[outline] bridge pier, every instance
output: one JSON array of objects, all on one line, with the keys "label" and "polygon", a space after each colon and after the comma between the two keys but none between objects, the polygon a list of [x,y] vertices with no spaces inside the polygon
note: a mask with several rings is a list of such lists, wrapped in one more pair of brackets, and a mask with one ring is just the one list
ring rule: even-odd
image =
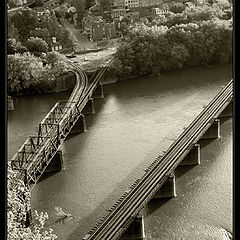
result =
[{"label": "bridge pier", "polygon": [[213,123],[209,128],[204,134],[201,138],[202,139],[211,139],[220,138],[220,121],[219,119],[215,119]]},{"label": "bridge pier", "polygon": [[145,238],[144,221],[144,220],[143,216],[137,216],[134,221],[127,229],[123,234],[120,239],[123,240],[144,240]]},{"label": "bridge pier", "polygon": [[177,196],[176,191],[175,180],[175,176],[172,172],[172,174],[170,174],[168,178],[161,187],[158,191],[153,197],[153,199],[157,199],[168,198],[176,197]]},{"label": "bridge pier", "polygon": [[14,110],[14,105],[13,100],[11,96],[7,96],[7,105],[8,111]]},{"label": "bridge pier", "polygon": [[200,164],[200,144],[195,144],[193,148],[192,148],[188,154],[179,165],[180,166],[191,166]]},{"label": "bridge pier", "polygon": [[45,170],[46,174],[48,172],[58,172],[62,170],[63,166],[63,160],[62,151],[60,150],[58,150],[51,161],[48,165],[46,169]]},{"label": "bridge pier", "polygon": [[93,114],[95,113],[94,104],[93,98],[90,98],[84,107],[82,111],[82,114],[88,115]]},{"label": "bridge pier", "polygon": [[218,117],[220,118],[227,117],[232,117],[233,115],[233,101],[231,100],[227,106]]},{"label": "bridge pier", "polygon": [[82,113],[79,117],[79,118],[75,124],[74,124],[73,128],[72,128],[70,133],[76,134],[77,133],[84,133],[82,132],[86,131],[86,124],[85,117]]},{"label": "bridge pier", "polygon": [[94,98],[104,98],[103,87],[102,85],[98,85],[94,92],[92,96]]}]

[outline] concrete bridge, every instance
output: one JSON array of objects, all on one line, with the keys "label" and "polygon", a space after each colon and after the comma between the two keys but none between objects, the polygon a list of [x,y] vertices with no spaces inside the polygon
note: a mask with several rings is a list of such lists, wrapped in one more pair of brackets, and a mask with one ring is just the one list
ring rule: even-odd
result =
[{"label": "concrete bridge", "polygon": [[144,208],[152,198],[163,198],[176,197],[176,191],[174,171],[179,165],[196,165],[200,164],[200,144],[198,143],[200,139],[211,139],[220,138],[220,119],[223,117],[232,117],[232,111],[233,83],[232,79],[214,98],[168,149],[163,156],[159,156],[145,171],[145,173],[141,179],[137,179],[117,202],[109,209],[109,213],[101,219],[97,225],[84,236],[83,240],[91,240],[102,239],[106,240],[119,239],[125,239],[129,240],[134,239],[145,239],[144,226],[144,219],[141,213]]}]

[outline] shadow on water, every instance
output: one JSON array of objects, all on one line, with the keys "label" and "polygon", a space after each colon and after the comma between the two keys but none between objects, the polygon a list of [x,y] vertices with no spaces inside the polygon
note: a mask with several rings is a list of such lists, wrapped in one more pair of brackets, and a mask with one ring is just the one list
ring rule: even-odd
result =
[{"label": "shadow on water", "polygon": [[58,172],[44,172],[38,181],[39,182],[43,181],[57,173]]},{"label": "shadow on water", "polygon": [[174,171],[175,177],[178,178],[179,178],[185,174],[189,171],[193,169],[195,166],[178,166]]},{"label": "shadow on water", "polygon": [[165,204],[171,200],[171,198],[167,198],[163,199],[151,199],[148,203],[146,209],[144,213],[145,213],[145,216],[150,215],[153,213]]}]

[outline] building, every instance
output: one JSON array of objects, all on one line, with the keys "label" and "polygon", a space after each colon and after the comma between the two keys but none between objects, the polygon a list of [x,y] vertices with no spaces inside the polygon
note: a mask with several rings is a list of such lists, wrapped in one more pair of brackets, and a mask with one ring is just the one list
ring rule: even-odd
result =
[{"label": "building", "polygon": [[108,23],[104,20],[103,20],[94,21],[94,22],[92,26],[90,38],[91,41],[100,41],[108,39],[114,39],[112,38],[120,37],[121,35],[116,29],[114,22]]},{"label": "building", "polygon": [[108,39],[112,39],[118,37],[118,34],[117,34],[115,26],[113,22],[111,23],[106,23],[104,27],[105,27],[105,37]]},{"label": "building", "polygon": [[139,0],[125,0],[125,6],[128,8],[132,8],[139,7]]},{"label": "building", "polygon": [[105,29],[104,25],[105,21],[104,20],[100,20],[98,21],[94,21],[92,25],[91,32],[90,40],[93,41],[100,41],[105,38]]},{"label": "building", "polygon": [[127,11],[125,8],[120,8],[116,9],[113,9],[111,13],[112,18],[119,18],[121,16],[125,16],[125,15]]},{"label": "building", "polygon": [[161,8],[153,8],[151,9],[153,17],[157,17],[156,16],[161,14],[163,12],[159,9]]},{"label": "building", "polygon": [[114,0],[113,5],[114,7],[122,9],[120,8],[126,8],[125,0]]}]

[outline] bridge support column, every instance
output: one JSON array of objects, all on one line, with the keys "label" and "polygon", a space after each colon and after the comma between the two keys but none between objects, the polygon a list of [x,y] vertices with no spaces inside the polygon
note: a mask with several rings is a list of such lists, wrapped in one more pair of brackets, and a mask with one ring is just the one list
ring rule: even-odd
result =
[{"label": "bridge support column", "polygon": [[8,111],[14,110],[14,105],[13,100],[11,96],[7,96],[7,103]]},{"label": "bridge support column", "polygon": [[211,139],[220,138],[220,121],[219,119],[215,119],[213,123],[201,138],[202,139]]},{"label": "bridge support column", "polygon": [[78,133],[84,133],[82,132],[86,131],[86,124],[85,117],[82,113],[79,117],[79,118],[71,130],[70,134],[71,133],[75,134]]},{"label": "bridge support column", "polygon": [[62,151],[60,150],[58,150],[49,164],[45,170],[45,172],[58,172],[62,170],[63,166],[63,160]]},{"label": "bridge support column", "polygon": [[94,102],[92,98],[90,98],[86,104],[82,111],[82,114],[89,115],[90,114],[94,114],[95,112],[94,106]]},{"label": "bridge support column", "polygon": [[145,238],[144,221],[144,220],[143,216],[137,216],[134,221],[127,229],[121,237],[120,239],[123,240],[144,240]]},{"label": "bridge support column", "polygon": [[103,87],[102,85],[98,85],[94,92],[92,96],[94,98],[104,98]]},{"label": "bridge support column", "polygon": [[176,191],[175,180],[175,176],[172,172],[172,174],[170,174],[168,178],[161,187],[158,191],[153,197],[153,199],[157,199],[168,198],[176,197],[177,196]]},{"label": "bridge support column", "polygon": [[227,106],[223,111],[218,117],[220,118],[227,117],[232,117],[233,115],[233,101],[231,100]]},{"label": "bridge support column", "polygon": [[180,166],[191,166],[200,164],[200,144],[195,144],[193,148],[192,148],[188,154],[180,164]]}]

